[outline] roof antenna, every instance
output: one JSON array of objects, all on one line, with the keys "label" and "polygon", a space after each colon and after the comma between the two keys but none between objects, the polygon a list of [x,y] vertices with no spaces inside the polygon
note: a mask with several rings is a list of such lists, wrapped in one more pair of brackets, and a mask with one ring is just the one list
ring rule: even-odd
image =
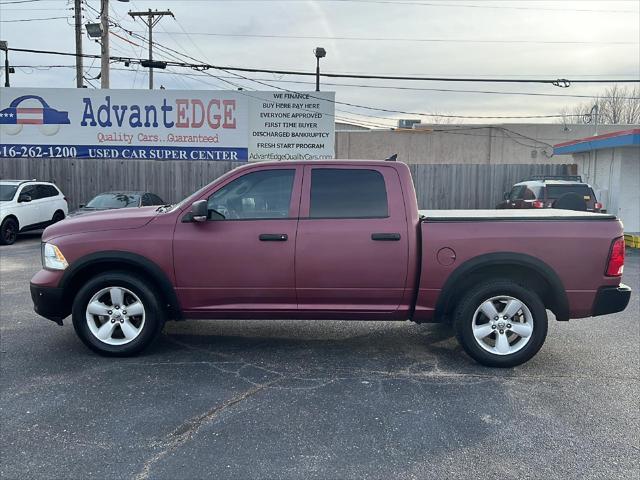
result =
[{"label": "roof antenna", "polygon": [[385,161],[396,161],[398,156],[398,154],[396,153],[392,155],[385,159]]}]

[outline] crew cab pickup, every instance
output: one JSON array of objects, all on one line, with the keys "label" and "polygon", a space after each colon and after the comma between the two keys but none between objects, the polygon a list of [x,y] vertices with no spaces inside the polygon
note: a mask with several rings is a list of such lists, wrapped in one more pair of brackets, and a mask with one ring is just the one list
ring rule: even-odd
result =
[{"label": "crew cab pickup", "polygon": [[229,172],[176,205],[98,212],[65,220],[44,230],[42,249],[43,268],[31,280],[31,293],[37,313],[58,323],[71,314],[75,331],[87,346],[103,355],[122,356],[138,353],[158,335],[166,320],[197,319],[322,319],[451,322],[463,349],[475,360],[488,366],[509,367],[525,362],[539,352],[547,333],[547,309],[559,320],[609,314],[625,309],[632,291],[620,282],[625,258],[622,223],[612,215],[560,210],[535,210],[419,211],[409,168],[404,163],[373,161],[316,161],[248,164]]}]

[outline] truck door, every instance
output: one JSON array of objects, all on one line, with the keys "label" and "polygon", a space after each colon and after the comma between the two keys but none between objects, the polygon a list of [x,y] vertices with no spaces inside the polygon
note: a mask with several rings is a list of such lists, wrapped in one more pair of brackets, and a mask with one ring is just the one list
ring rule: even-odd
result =
[{"label": "truck door", "polygon": [[[258,169],[232,177],[218,188],[205,194],[202,198],[208,198],[209,220],[203,223],[178,221],[174,235],[174,264],[177,288],[181,308],[197,319],[199,311],[204,318],[218,311],[228,317],[250,314],[258,318],[260,312],[296,310],[294,259],[298,210],[303,168],[283,165],[267,169]],[[224,215],[224,219],[216,216],[214,210]]]},{"label": "truck door", "polygon": [[408,258],[408,229],[400,180],[395,169],[388,167],[321,165],[305,167],[295,256],[296,272],[296,287],[299,310],[314,312],[391,312],[397,309],[401,301],[407,280]]}]

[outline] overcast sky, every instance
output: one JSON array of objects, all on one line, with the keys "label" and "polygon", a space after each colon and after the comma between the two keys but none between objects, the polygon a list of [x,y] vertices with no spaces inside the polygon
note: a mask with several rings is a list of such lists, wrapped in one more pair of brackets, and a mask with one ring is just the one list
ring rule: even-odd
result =
[{"label": "overcast sky", "polygon": [[[282,1],[134,0],[127,3],[111,0],[111,17],[124,28],[146,35],[144,24],[129,17],[127,11],[152,8],[171,9],[176,18],[165,17],[154,30],[154,41],[212,64],[221,65],[315,71],[314,47],[321,46],[328,51],[320,66],[326,72],[466,77],[553,78],[587,79],[608,78],[640,78],[640,1],[506,1],[442,0]],[[337,91],[336,100],[392,110],[462,115],[534,115],[557,114],[562,107],[588,101],[584,98],[484,94],[385,89],[324,85],[322,89]],[[73,0],[0,0],[0,38],[8,41],[10,47],[74,52]],[[408,82],[369,80],[321,79],[323,83],[350,83],[373,85],[575,95],[593,95],[605,89],[605,85],[573,85],[565,90],[553,86],[477,83]],[[75,87],[75,69],[19,67],[11,78],[12,86]],[[155,74],[156,85],[172,89],[201,89],[236,88],[220,80],[185,69],[174,68]],[[147,88],[147,73],[138,66],[112,65],[111,88]],[[146,45],[118,28],[111,31],[136,44],[111,36],[111,55],[146,58]],[[74,58],[10,52],[11,63],[19,66],[74,65]],[[243,74],[286,89],[313,90],[313,84],[280,83],[275,80],[313,81],[313,77],[284,77],[271,74]],[[414,118],[410,115],[366,110],[337,105],[341,116],[347,111],[388,118]],[[100,0],[85,0],[84,22],[96,21]],[[93,78],[99,74],[99,61],[85,60],[86,77]],[[84,53],[99,53],[99,45],[84,36]],[[270,87],[236,79],[228,79],[234,83],[259,90]],[[323,37],[319,39],[252,37],[244,35],[300,37]],[[17,20],[63,16],[68,18],[23,22]],[[377,124],[386,123],[381,118],[356,117]],[[212,71],[216,75],[228,77],[228,73]],[[157,50],[156,58],[166,58]],[[350,40],[345,38],[364,38],[370,40]],[[101,80],[91,80],[98,87]]]}]

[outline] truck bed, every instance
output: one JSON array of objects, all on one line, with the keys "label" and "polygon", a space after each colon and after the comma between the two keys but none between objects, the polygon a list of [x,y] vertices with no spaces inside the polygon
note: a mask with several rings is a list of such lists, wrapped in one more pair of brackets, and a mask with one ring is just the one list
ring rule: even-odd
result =
[{"label": "truck bed", "polygon": [[[471,266],[481,258],[492,259],[499,258],[501,262],[514,261],[517,266],[531,261],[558,278],[555,289],[566,292],[569,313],[555,311],[563,319],[591,316],[593,301],[598,290],[604,286],[618,286],[619,278],[605,276],[607,256],[613,239],[622,235],[622,226],[615,215],[555,209],[518,210],[419,210],[422,249],[420,281],[415,313],[417,318],[431,319],[442,291],[450,276],[468,262]],[[467,272],[455,281],[458,285],[471,272]]]},{"label": "truck bed", "polygon": [[548,221],[559,220],[616,220],[615,215],[607,214],[566,210],[554,209],[516,209],[512,210],[502,209],[486,210],[419,210],[420,219],[425,222],[460,221],[515,221],[538,220]]}]

